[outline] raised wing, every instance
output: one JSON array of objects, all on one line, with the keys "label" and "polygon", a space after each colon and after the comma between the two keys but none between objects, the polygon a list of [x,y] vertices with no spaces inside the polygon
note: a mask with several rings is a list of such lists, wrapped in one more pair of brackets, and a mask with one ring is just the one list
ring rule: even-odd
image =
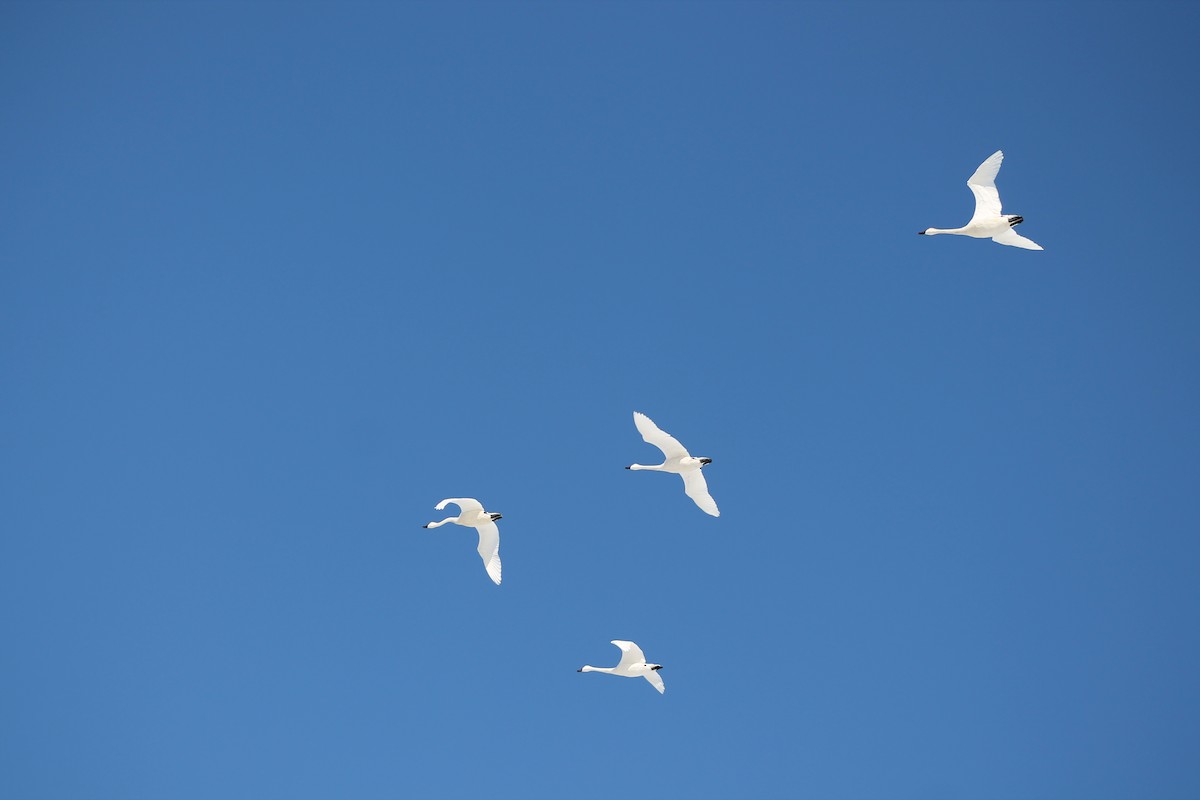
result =
[{"label": "raised wing", "polygon": [[489,576],[496,585],[501,585],[501,563],[499,555],[499,534],[498,529],[494,522],[490,522],[477,527],[479,538],[478,552]]},{"label": "raised wing", "polygon": [[1031,240],[1020,235],[1011,227],[992,237],[994,241],[1001,244],[1018,247],[1031,250],[1044,250],[1044,248]]},{"label": "raised wing", "polygon": [[483,511],[483,506],[476,500],[472,498],[448,498],[443,500],[435,506],[435,510],[444,510],[445,506],[450,503],[457,504],[462,512],[479,511]]},{"label": "raised wing", "polygon": [[649,681],[660,694],[665,693],[665,685],[657,670],[646,673],[645,677],[647,681]]},{"label": "raised wing", "polygon": [[645,441],[659,448],[668,460],[675,458],[687,457],[689,453],[675,438],[658,428],[653,421],[640,412],[634,412],[635,425]]},{"label": "raised wing", "polygon": [[619,670],[626,669],[634,664],[645,663],[645,657],[641,649],[634,642],[623,640],[612,640],[612,644],[618,646],[622,651],[622,657],[619,663],[615,669]]},{"label": "raised wing", "polygon": [[968,180],[967,184],[975,197],[976,203],[976,209],[971,221],[997,216],[1001,215],[1001,203],[995,183],[995,179],[997,175],[1004,157],[1003,151],[997,151],[982,163]]},{"label": "raised wing", "polygon": [[700,469],[680,473],[685,485],[685,492],[703,511],[715,517],[720,515],[717,505],[708,491],[706,481]]}]

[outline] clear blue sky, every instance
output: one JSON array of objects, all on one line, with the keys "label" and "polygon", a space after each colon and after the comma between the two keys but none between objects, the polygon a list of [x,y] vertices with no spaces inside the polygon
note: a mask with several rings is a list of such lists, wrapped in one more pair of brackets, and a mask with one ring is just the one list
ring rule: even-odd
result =
[{"label": "clear blue sky", "polygon": [[[1200,272],[1195,243],[1200,175],[1200,6],[1193,3],[8,3],[0,12],[0,789],[9,798],[608,798],[627,790],[652,798],[1194,798],[1200,795]],[[1008,154],[997,185],[1041,253],[916,231],[964,224],[973,209],[965,178],[997,148]],[[678,478],[621,469],[657,455],[633,429],[632,411],[641,409],[701,456],[722,517],[710,519],[687,501]],[[500,513],[505,583],[491,585],[465,528],[421,529],[445,496],[473,496]],[[643,682],[575,673],[579,665],[616,663],[612,638],[633,639],[663,668],[664,697]]]}]

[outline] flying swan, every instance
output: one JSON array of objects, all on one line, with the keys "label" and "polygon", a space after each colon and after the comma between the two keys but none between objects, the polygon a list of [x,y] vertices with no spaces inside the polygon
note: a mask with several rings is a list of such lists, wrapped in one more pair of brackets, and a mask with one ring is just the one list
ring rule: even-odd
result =
[{"label": "flying swan", "polygon": [[647,663],[641,649],[633,641],[619,640],[612,640],[611,643],[622,649],[622,658],[616,667],[608,668],[601,668],[585,665],[577,672],[600,672],[627,677],[645,677],[660,694],[665,693],[665,686],[658,672],[663,666]]},{"label": "flying swan", "polygon": [[685,492],[703,511],[715,517],[719,516],[719,511],[716,503],[710,495],[704,478],[701,471],[704,466],[712,462],[711,458],[693,458],[688,452],[675,438],[658,428],[653,421],[640,412],[633,412],[635,424],[645,441],[663,451],[665,459],[663,464],[651,466],[634,464],[625,468],[632,470],[650,470],[668,472],[681,475],[685,486]]},{"label": "flying swan", "polygon": [[966,226],[954,229],[928,228],[917,233],[921,235],[954,234],[969,236],[975,238],[989,238],[998,243],[1033,250],[1044,250],[1041,246],[1015,232],[1014,227],[1023,222],[1023,217],[1016,215],[1001,215],[1001,205],[995,180],[1004,157],[1003,151],[997,151],[982,163],[966,183],[976,199],[976,208],[973,216]]},{"label": "flying swan", "polygon": [[482,505],[477,500],[470,498],[448,498],[437,504],[434,509],[441,511],[450,503],[458,505],[461,513],[455,517],[448,517],[442,520],[425,524],[423,528],[435,528],[447,523],[453,523],[463,526],[475,528],[479,535],[478,552],[492,581],[499,586],[501,582],[501,562],[499,556],[499,533],[495,521],[502,518],[501,513],[485,512]]}]

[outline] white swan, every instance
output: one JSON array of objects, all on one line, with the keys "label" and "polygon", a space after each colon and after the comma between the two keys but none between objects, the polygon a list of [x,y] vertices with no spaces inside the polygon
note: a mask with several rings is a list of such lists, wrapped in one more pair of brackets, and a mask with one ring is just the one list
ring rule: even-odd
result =
[{"label": "white swan", "polygon": [[660,429],[646,415],[634,411],[635,425],[645,441],[663,451],[665,459],[663,464],[651,466],[634,464],[625,468],[632,470],[651,470],[680,474],[685,484],[685,493],[705,512],[715,517],[719,516],[718,506],[709,494],[705,479],[701,471],[704,466],[712,462],[711,458],[693,458],[684,447],[674,438]]},{"label": "white swan", "polygon": [[658,672],[663,666],[647,663],[641,649],[634,642],[623,640],[611,640],[612,644],[618,646],[622,651],[622,658],[616,667],[608,668],[601,668],[585,665],[577,672],[600,672],[627,677],[645,677],[660,694],[665,693],[665,686]]},{"label": "white swan", "polygon": [[495,521],[502,518],[502,514],[485,512],[482,505],[476,500],[471,498],[448,498],[437,504],[434,509],[441,511],[450,503],[458,504],[461,513],[455,517],[448,517],[442,520],[425,524],[423,528],[435,528],[447,523],[452,523],[477,529],[479,536],[478,552],[492,581],[499,586],[501,582],[501,562],[498,554],[499,548],[499,533]]},{"label": "white swan", "polygon": [[928,228],[917,233],[921,235],[954,234],[969,236],[975,238],[989,238],[998,243],[1033,250],[1044,250],[1040,245],[1016,233],[1013,227],[1023,222],[1023,217],[1016,215],[1001,215],[1001,204],[995,182],[1004,155],[1002,151],[997,151],[982,163],[966,183],[976,198],[976,211],[966,226],[954,229]]}]

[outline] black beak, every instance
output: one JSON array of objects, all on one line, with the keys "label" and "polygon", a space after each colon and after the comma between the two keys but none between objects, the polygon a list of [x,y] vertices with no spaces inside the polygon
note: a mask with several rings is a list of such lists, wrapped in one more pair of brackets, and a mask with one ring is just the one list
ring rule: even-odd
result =
[{"label": "black beak", "polygon": [[925,235],[925,231],[923,230],[921,231],[917,231],[918,235]]},{"label": "black beak", "polygon": [[657,671],[661,669],[663,665],[655,665],[651,667],[653,671]]},{"label": "black beak", "polygon": [[701,458],[700,461],[702,465],[706,465],[712,463],[712,459],[708,458]]},{"label": "black beak", "polygon": [[502,519],[502,515],[499,513],[493,513],[492,515],[493,521],[497,520]]},{"label": "black beak", "polygon": [[627,469],[627,470],[631,469],[631,466],[626,466],[625,469]]}]

